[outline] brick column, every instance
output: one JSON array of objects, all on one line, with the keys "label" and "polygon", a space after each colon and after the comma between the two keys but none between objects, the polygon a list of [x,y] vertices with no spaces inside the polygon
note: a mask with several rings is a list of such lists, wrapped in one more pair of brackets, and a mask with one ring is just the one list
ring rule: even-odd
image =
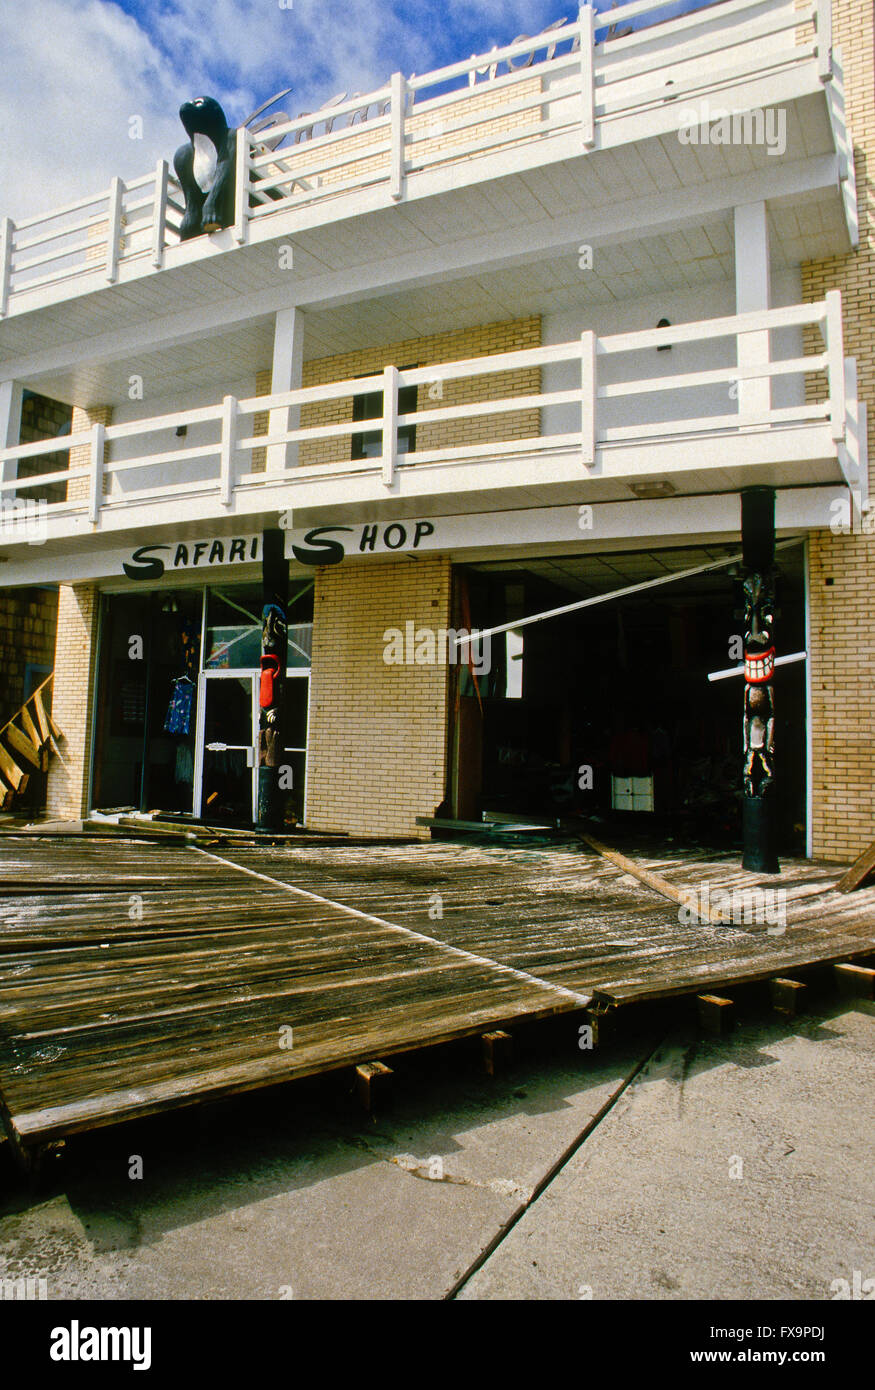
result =
[{"label": "brick column", "polygon": [[[809,548],[811,710],[813,739],[813,854],[849,862],[875,837],[875,534],[837,535],[822,530],[811,537]],[[848,125],[853,139],[860,225],[860,247],[851,255],[802,264],[802,300],[821,301],[828,290],[837,287],[843,296],[845,354],[857,358],[859,398],[867,403],[870,473],[875,464],[875,228],[871,212],[875,192],[875,27],[871,0],[833,0],[834,43],[841,49]]]},{"label": "brick column", "polygon": [[417,629],[450,627],[451,565],[445,556],[411,562],[351,561],[316,571],[309,735],[307,825],[317,829],[345,830],[351,833],[428,836],[427,830],[414,824],[417,816],[432,816],[445,795],[448,700],[448,665],[385,665],[383,632],[413,622]]},{"label": "brick column", "polygon": [[88,584],[73,585],[61,584],[59,594],[52,705],[53,720],[63,734],[60,746],[65,764],[53,755],[50,763],[47,791],[47,814],[50,819],[78,819],[88,811],[88,781],[91,755],[92,699],[96,668],[99,598],[96,586]]}]

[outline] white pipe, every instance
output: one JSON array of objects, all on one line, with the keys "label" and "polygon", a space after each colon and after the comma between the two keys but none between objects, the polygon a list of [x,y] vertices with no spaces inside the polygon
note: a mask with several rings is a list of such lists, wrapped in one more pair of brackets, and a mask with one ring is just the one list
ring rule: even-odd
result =
[{"label": "white pipe", "polygon": [[[637,593],[652,588],[728,566],[743,559],[743,553],[739,552],[724,558],[686,570],[675,572],[633,585],[592,597],[491,628],[455,638],[455,645],[462,646],[504,632],[513,630],[574,611]],[[802,538],[790,538],[776,544],[776,550],[801,543]]]},{"label": "white pipe", "polygon": [[[711,682],[744,674],[744,664],[736,667],[725,669],[708,674],[707,679]],[[807,651],[801,651],[791,654],[777,657],[774,663],[776,667],[807,660]]]}]

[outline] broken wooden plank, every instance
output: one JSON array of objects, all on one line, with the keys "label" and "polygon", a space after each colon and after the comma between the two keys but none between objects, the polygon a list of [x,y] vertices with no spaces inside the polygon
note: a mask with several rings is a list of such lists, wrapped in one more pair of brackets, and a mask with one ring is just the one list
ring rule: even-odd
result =
[{"label": "broken wooden plank", "polygon": [[770,998],[773,1009],[777,1012],[790,1017],[795,1017],[805,1007],[805,1003],[808,993],[808,988],[804,983],[788,978],[776,977],[769,981]]},{"label": "broken wooden plank", "polygon": [[851,963],[839,963],[834,966],[834,978],[839,992],[843,997],[856,998],[871,1000],[875,999],[875,970],[864,966]]},{"label": "broken wooden plank", "polygon": [[869,874],[875,867],[875,841],[873,841],[858,857],[836,884],[836,891],[843,893],[848,893],[858,888]]},{"label": "broken wooden plank", "polygon": [[40,750],[14,723],[10,723],[5,730],[5,735],[14,749],[38,769],[40,768]]},{"label": "broken wooden plank", "polygon": [[6,781],[10,783],[15,793],[20,793],[24,791],[27,785],[28,777],[14,760],[0,741],[0,769]]},{"label": "broken wooden plank", "polygon": [[503,1030],[495,1030],[483,1034],[481,1039],[483,1063],[487,1075],[494,1077],[507,1070],[513,1062],[513,1039],[511,1034]]},{"label": "broken wooden plank", "polygon": [[37,750],[40,750],[45,741],[41,736],[31,716],[26,703],[20,711],[20,716],[24,729],[26,735]]},{"label": "broken wooden plank", "polygon": [[38,689],[34,694],[32,701],[40,735],[40,741],[45,744],[49,742],[51,735],[50,723],[42,695],[42,690]]},{"label": "broken wooden plank", "polygon": [[[699,898],[692,890],[686,891],[677,888],[666,880],[619,852],[607,847],[593,837],[582,832],[579,837],[596,852],[662,896],[677,904],[685,907],[699,919],[703,920],[703,914],[692,903]],[[716,925],[725,925],[722,915],[715,909],[709,908],[704,920]]]}]

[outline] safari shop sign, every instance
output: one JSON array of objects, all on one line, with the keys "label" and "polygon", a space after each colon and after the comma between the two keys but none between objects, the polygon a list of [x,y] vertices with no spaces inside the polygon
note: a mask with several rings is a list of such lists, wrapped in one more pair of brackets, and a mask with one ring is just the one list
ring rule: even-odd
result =
[{"label": "safari shop sign", "polygon": [[[435,523],[429,520],[321,526],[287,532],[286,556],[308,566],[338,564],[349,554],[389,553],[396,551],[413,551],[434,546]],[[145,544],[133,551],[122,567],[125,575],[135,581],[158,581],[167,573],[186,572],[255,563],[261,561],[261,535],[257,533],[238,537],[216,537],[205,539]]]}]

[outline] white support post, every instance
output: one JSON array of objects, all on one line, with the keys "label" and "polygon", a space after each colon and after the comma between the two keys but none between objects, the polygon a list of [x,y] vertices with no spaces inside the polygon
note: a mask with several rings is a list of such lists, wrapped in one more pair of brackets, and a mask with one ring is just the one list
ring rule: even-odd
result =
[{"label": "white support post", "polygon": [[97,522],[103,495],[104,462],[106,435],[106,427],[101,423],[95,423],[92,427],[90,445],[90,477],[88,518],[93,525]]},{"label": "white support post", "polygon": [[122,220],[124,185],[121,179],[116,176],[112,180],[110,185],[107,230],[106,268],[105,275],[108,283],[113,284],[117,278],[122,230]]},{"label": "white support post", "polygon": [[223,506],[227,507],[231,505],[235,477],[234,473],[237,436],[238,402],[235,396],[226,395],[223,400],[220,460],[220,500]]},{"label": "white support post", "polygon": [[581,8],[579,12],[582,115],[581,121],[582,133],[582,143],[587,150],[595,145],[595,93],[594,60],[595,33],[594,22],[594,8],[590,5]]},{"label": "white support post", "polygon": [[832,13],[831,0],[817,0],[816,27],[817,31],[818,73],[821,82],[826,83],[833,78],[832,57],[833,36],[832,31]]},{"label": "white support post", "polygon": [[384,369],[383,392],[382,454],[382,481],[387,486],[391,486],[394,480],[398,451],[398,369],[394,366],[388,366]]},{"label": "white support post", "polygon": [[[770,258],[766,204],[762,201],[736,207],[734,216],[736,308],[738,314],[768,310],[770,306]],[[751,417],[764,425],[771,408],[771,382],[769,377],[754,378],[738,382],[738,411],[740,422],[744,424],[744,417]],[[770,335],[767,329],[737,335],[737,365],[741,368],[769,365],[770,357]]]},{"label": "white support post", "polygon": [[828,379],[832,438],[837,441],[845,439],[846,417],[845,369],[843,346],[841,294],[838,290],[830,290],[825,295],[826,309],[825,334],[828,363]]},{"label": "white support post", "polygon": [[[271,384],[271,394],[278,394],[300,389],[302,385],[303,360],[304,318],[302,311],[295,307],[281,310],[276,313]],[[266,454],[266,470],[268,474],[281,474],[298,464],[298,444],[269,445]],[[269,415],[268,434],[272,435],[296,431],[300,425],[300,407],[273,409]]]},{"label": "white support post", "polygon": [[[0,381],[0,450],[12,447],[20,442],[20,432],[22,401],[23,392],[20,384],[11,380]],[[0,460],[0,482],[13,482],[17,475],[17,459],[12,459]],[[10,499],[11,491],[2,493],[3,498]]]},{"label": "white support post", "polygon": [[7,313],[11,291],[12,257],[15,225],[9,217],[4,217],[0,222],[0,318]]},{"label": "white support post", "polygon": [[596,335],[592,330],[581,333],[581,460],[585,467],[592,467],[595,462],[597,394],[596,373]]},{"label": "white support post", "polygon": [[156,167],[152,235],[152,264],[157,269],[162,269],[164,260],[165,238],[169,175],[167,160],[159,159]]},{"label": "white support post", "polygon": [[234,238],[238,244],[245,244],[248,232],[250,150],[250,139],[248,130],[244,127],[239,127],[237,133],[236,158]]},{"label": "white support post", "polygon": [[404,195],[405,184],[404,163],[405,141],[405,122],[408,97],[407,80],[401,72],[397,72],[392,75],[390,84],[391,96],[391,152],[390,193],[393,201],[400,201]]}]

